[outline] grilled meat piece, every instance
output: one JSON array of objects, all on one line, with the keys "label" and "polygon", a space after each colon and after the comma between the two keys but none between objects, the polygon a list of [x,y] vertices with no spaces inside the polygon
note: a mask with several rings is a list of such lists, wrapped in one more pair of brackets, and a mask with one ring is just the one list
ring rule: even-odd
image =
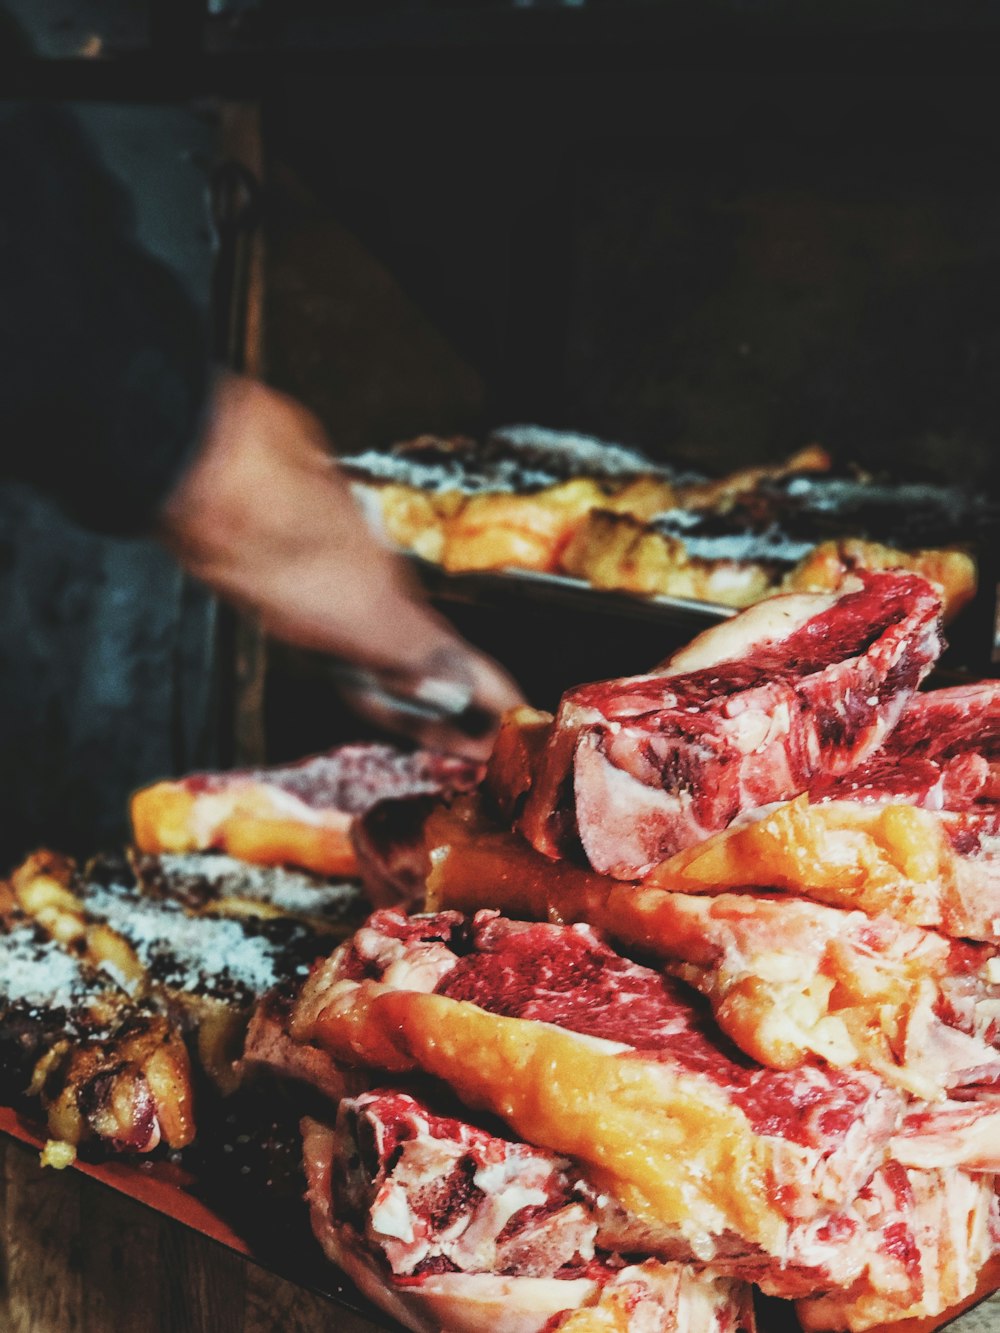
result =
[{"label": "grilled meat piece", "polygon": [[187,1145],[194,1135],[193,1104],[189,1061],[183,1041],[164,1018],[129,997],[112,979],[66,952],[35,923],[14,921],[0,939],[0,1094],[4,1101],[31,1108],[41,1106],[51,1139],[73,1146],[92,1139],[115,1151],[148,1152],[162,1142],[175,1149]]},{"label": "grilled meat piece", "polygon": [[177,1023],[188,1034],[202,1068],[222,1092],[232,1091],[239,1079],[236,1063],[241,1053],[247,1024],[257,999],[282,981],[307,974],[312,960],[329,949],[329,935],[292,918],[276,917],[190,915],[176,900],[141,897],[125,864],[113,859],[93,862],[83,874],[69,861],[40,852],[15,871],[11,881],[22,908],[55,939]]}]

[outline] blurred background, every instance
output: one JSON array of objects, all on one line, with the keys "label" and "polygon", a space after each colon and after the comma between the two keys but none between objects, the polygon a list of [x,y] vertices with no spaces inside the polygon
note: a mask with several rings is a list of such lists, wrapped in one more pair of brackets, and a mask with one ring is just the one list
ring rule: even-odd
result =
[{"label": "blurred background", "polygon": [[[212,322],[219,358],[262,374],[315,409],[344,453],[428,432],[475,434],[512,420],[588,431],[712,473],[782,456],[812,441],[868,468],[995,489],[1000,392],[1000,193],[996,64],[1000,3],[857,0],[665,0],[262,2],[251,0],[0,0],[3,96],[71,106],[93,149],[128,197],[141,241],[175,270]],[[338,703],[320,664],[268,645],[181,577],[154,545],[84,535],[29,492],[8,486],[0,495],[0,781],[5,789],[0,864],[43,842],[81,852],[122,839],[126,796],[136,785],[197,767],[295,757],[364,731]],[[453,601],[442,605],[466,633],[514,669],[536,703],[550,704],[561,683],[645,667],[668,651],[678,631],[655,621]],[[986,624],[970,650],[976,669],[989,670]]]}]

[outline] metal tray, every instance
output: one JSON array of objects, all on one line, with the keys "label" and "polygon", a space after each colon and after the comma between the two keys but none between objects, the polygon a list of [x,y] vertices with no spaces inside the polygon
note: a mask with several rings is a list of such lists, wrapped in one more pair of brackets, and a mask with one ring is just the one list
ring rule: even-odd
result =
[{"label": "metal tray", "polygon": [[646,596],[597,588],[582,580],[570,576],[510,568],[497,571],[450,573],[422,557],[410,556],[411,561],[428,591],[437,599],[483,605],[513,600],[526,601],[573,611],[601,614],[673,626],[695,632],[735,615],[735,609],[718,604],[668,596]]}]

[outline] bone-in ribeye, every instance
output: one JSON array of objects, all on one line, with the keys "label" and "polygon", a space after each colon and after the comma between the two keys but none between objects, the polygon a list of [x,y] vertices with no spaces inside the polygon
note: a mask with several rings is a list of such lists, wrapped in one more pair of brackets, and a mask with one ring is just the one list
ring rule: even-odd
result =
[{"label": "bone-in ribeye", "polygon": [[755,1326],[749,1288],[741,1282],[675,1262],[626,1263],[617,1255],[601,1251],[598,1239],[598,1198],[567,1160],[433,1111],[426,1103],[394,1090],[379,1090],[341,1103],[335,1130],[312,1120],[304,1123],[304,1159],[314,1231],[327,1254],[407,1327],[424,1333],[445,1328],[452,1333],[540,1333],[575,1327],[572,1311],[592,1308],[599,1317],[585,1328],[628,1328],[636,1333],[661,1333],[668,1329],[715,1333],[752,1333]]},{"label": "bone-in ribeye", "polygon": [[574,1156],[629,1215],[643,1219],[639,1232],[620,1236],[621,1249],[648,1252],[654,1230],[659,1250],[708,1259],[716,1248],[734,1244],[783,1257],[791,1227],[843,1207],[877,1166],[897,1121],[902,1099],[870,1073],[812,1067],[785,1072],[759,1068],[716,1040],[709,1016],[683,987],[614,953],[587,928],[509,922],[488,911],[469,921],[455,912],[408,919],[388,909],[378,914],[307,981],[293,1016],[292,1033],[348,1063],[400,1072],[422,1070],[450,1083],[466,1104],[489,1109],[534,1145]]},{"label": "bone-in ribeye", "polygon": [[538,850],[557,857],[580,845],[593,868],[621,879],[639,878],[665,857],[727,826],[741,812],[788,798],[806,789],[815,777],[845,775],[876,753],[941,651],[939,599],[926,581],[906,574],[863,575],[857,588],[840,596],[798,595],[775,598],[702,635],[655,674],[583,686],[564,695],[520,820],[520,829]]}]

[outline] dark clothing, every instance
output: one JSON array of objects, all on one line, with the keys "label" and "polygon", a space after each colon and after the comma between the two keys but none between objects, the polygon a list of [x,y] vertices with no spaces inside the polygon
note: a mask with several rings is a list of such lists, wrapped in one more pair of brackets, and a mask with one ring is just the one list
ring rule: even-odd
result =
[{"label": "dark clothing", "polygon": [[128,207],[119,187],[94,160],[70,116],[51,109],[20,106],[0,109],[0,476],[35,484],[83,525],[111,533],[145,532],[180,476],[197,438],[209,383],[208,339],[204,322],[173,275],[135,244]]}]

